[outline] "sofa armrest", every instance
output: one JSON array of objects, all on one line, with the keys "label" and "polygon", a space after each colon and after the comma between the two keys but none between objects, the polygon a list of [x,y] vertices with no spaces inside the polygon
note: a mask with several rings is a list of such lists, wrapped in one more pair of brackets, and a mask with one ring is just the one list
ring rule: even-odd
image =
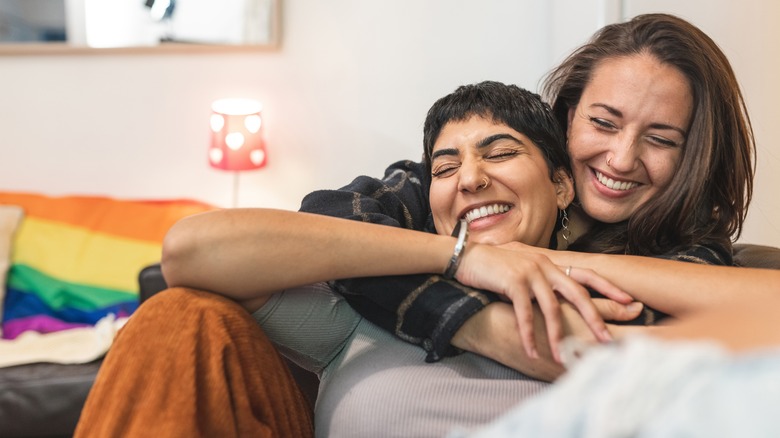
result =
[{"label": "sofa armrest", "polygon": [[737,266],[770,269],[780,269],[780,248],[753,244],[734,244],[734,259]]},{"label": "sofa armrest", "polygon": [[139,287],[140,285],[139,300],[142,303],[155,294],[167,288],[167,285],[162,273],[160,264],[158,263],[146,267],[141,270],[138,277]]}]

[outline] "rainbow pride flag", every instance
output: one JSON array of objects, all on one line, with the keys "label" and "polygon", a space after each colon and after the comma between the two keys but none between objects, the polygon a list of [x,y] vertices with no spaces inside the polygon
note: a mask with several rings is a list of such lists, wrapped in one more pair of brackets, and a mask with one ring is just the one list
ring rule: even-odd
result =
[{"label": "rainbow pride flag", "polygon": [[90,326],[111,312],[118,317],[129,316],[138,306],[138,274],[143,268],[160,260],[163,237],[171,226],[183,217],[213,209],[210,205],[188,200],[158,201],[139,201],[83,196],[55,197],[33,194],[0,192],[0,204],[18,205],[24,209],[25,215],[14,239],[2,318],[2,338],[13,339],[29,329],[41,333],[49,333],[76,327]]}]

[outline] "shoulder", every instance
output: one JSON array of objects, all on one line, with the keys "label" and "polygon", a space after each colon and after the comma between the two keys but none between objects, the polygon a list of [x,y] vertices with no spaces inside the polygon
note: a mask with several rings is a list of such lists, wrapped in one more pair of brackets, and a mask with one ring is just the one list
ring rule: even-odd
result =
[{"label": "shoulder", "polygon": [[381,179],[363,175],[356,178],[344,189],[350,189],[354,191],[359,191],[369,195],[369,187],[373,198],[378,198],[386,194],[393,194],[397,196],[408,196],[409,193],[413,193],[418,196],[423,200],[427,198],[427,194],[430,183],[430,178],[424,164],[425,163],[408,160],[402,160],[392,164],[385,169],[384,175]]},{"label": "shoulder", "polygon": [[337,190],[318,190],[308,194],[303,199],[299,210],[303,211],[369,222],[421,230],[429,230],[432,226],[429,213],[428,198],[430,179],[424,163],[404,160],[392,164],[386,169],[383,177],[379,178],[363,175],[353,179],[350,183]]},{"label": "shoulder", "polygon": [[387,183],[403,180],[421,186],[426,186],[429,178],[423,162],[417,162],[409,160],[402,160],[391,164],[385,171],[383,181]]}]

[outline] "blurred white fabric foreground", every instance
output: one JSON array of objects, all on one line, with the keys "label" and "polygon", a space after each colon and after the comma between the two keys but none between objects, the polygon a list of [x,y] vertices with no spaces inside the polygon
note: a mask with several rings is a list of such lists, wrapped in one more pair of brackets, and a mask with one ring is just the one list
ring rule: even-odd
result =
[{"label": "blurred white fabric foreground", "polygon": [[780,349],[733,356],[714,344],[689,342],[668,342],[637,336],[612,345],[598,346],[588,350],[570,370],[544,393],[509,412],[482,430],[453,432],[449,437],[490,438],[514,437],[780,437]]}]

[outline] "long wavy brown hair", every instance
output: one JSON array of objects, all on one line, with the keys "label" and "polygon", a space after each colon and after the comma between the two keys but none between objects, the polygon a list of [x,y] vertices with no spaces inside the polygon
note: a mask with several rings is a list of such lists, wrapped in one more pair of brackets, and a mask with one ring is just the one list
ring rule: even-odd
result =
[{"label": "long wavy brown hair", "polygon": [[616,224],[596,223],[589,233],[579,239],[571,249],[599,252],[658,255],[695,244],[716,243],[726,248],[740,235],[752,195],[755,160],[755,143],[752,128],[741,91],[730,63],[715,42],[697,27],[680,18],[665,14],[647,14],[638,16],[627,22],[609,25],[598,31],[589,42],[577,49],[545,78],[542,93],[552,106],[559,123],[568,131],[568,110],[576,106],[597,65],[606,59],[650,53],[663,63],[673,66],[685,75],[693,91],[694,105],[691,125],[679,165],[667,188],[639,208],[627,221]]}]

